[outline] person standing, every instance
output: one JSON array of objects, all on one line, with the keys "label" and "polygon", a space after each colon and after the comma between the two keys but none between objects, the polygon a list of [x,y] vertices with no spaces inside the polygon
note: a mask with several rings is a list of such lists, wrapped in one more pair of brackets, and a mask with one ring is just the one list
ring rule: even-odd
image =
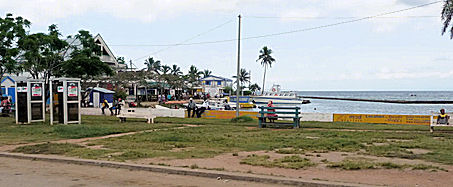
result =
[{"label": "person standing", "polygon": [[[188,118],[192,117],[193,118],[196,112],[196,105],[192,98],[190,98],[189,101],[187,109],[188,111]],[[192,116],[191,114],[192,111]]]},{"label": "person standing", "polygon": [[117,104],[117,112],[114,113],[117,115],[119,115],[121,111],[123,105],[124,107],[125,104],[124,100],[120,99],[122,98],[119,98]]}]

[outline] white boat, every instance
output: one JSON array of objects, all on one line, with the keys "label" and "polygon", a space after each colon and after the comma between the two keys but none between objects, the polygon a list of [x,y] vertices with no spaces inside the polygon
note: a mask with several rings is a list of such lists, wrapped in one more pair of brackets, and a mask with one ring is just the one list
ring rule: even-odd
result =
[{"label": "white boat", "polygon": [[265,91],[262,95],[256,96],[252,96],[252,98],[256,105],[258,105],[262,106],[267,105],[269,101],[272,101],[274,105],[279,106],[295,106],[303,104],[307,104],[311,102],[308,100],[304,100],[301,98],[297,96],[297,93],[290,91],[281,91],[280,89],[280,85],[274,84],[271,89],[270,91]]}]

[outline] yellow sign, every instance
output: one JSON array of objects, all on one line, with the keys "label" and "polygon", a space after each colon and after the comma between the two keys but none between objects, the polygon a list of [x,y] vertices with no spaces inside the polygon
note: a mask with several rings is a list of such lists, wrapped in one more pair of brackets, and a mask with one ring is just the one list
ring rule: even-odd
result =
[{"label": "yellow sign", "polygon": [[396,124],[419,125],[430,125],[430,115],[393,115],[371,114],[334,114],[333,117],[333,121],[336,122],[345,122],[368,123],[391,124]]},{"label": "yellow sign", "polygon": [[[215,110],[214,110],[206,110],[202,115],[201,117],[203,118],[210,119],[231,119],[236,117],[236,111]],[[247,111],[240,111],[240,116],[247,116],[257,119],[258,113],[259,112]],[[186,117],[187,115],[187,110],[186,112]]]}]

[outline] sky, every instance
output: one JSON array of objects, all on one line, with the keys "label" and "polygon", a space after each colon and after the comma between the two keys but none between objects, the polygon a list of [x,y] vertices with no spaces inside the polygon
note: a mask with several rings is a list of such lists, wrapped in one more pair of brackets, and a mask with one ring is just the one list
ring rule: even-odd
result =
[{"label": "sky", "polygon": [[[257,60],[261,48],[266,46],[272,49],[275,62],[266,74],[266,89],[275,84],[280,84],[284,90],[312,91],[349,90],[411,90],[453,90],[453,55],[451,51],[453,44],[448,35],[441,36],[442,22],[440,16],[442,2],[424,7],[366,20],[309,30],[304,29],[327,25],[404,9],[431,2],[436,0],[260,0],[71,0],[0,0],[0,16],[10,13],[26,18],[32,22],[30,33],[45,32],[50,24],[57,24],[64,36],[76,34],[79,29],[89,30],[93,35],[100,33],[116,57],[123,56],[127,61],[132,60],[137,67],[143,68],[145,59],[153,57],[168,65],[177,64],[186,73],[191,65],[197,66],[200,70],[209,69],[216,75],[230,78],[236,73],[237,55],[238,15],[242,14],[242,38],[299,30],[304,31],[268,37],[241,40],[240,66],[251,72],[251,82],[262,86],[264,68]],[[156,45],[209,42],[229,40],[229,41],[195,45],[161,46]]]}]

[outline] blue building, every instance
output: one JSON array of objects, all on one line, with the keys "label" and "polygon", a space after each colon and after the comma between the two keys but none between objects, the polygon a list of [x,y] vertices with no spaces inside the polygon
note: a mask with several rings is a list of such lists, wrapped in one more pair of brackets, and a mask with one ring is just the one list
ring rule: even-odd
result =
[{"label": "blue building", "polygon": [[15,82],[18,81],[23,81],[27,79],[26,77],[16,76],[6,76],[2,78],[1,83],[1,89],[2,97],[9,97],[11,98],[13,103],[15,103]]},{"label": "blue building", "polygon": [[89,88],[88,87],[87,92],[89,92],[89,105],[97,108],[101,107],[101,105],[104,99],[107,100],[110,105],[113,103],[113,95],[116,93],[113,91],[98,87],[93,87],[95,88]]}]

